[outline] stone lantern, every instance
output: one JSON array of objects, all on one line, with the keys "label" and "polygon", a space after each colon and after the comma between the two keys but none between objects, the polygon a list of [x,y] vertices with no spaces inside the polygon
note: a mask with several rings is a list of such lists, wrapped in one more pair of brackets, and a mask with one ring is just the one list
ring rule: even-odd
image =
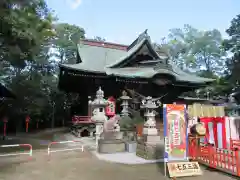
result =
[{"label": "stone lantern", "polygon": [[156,114],[155,108],[156,110],[160,105],[161,104],[160,101],[157,101],[153,99],[153,98],[149,96],[145,98],[147,99],[142,100],[141,110],[142,109],[144,109],[145,112],[144,113],[145,121],[143,131],[143,135],[148,137],[147,138],[146,140],[152,142],[158,140],[160,140],[160,137],[158,136],[158,132],[156,128],[156,122],[155,118]]},{"label": "stone lantern", "polygon": [[104,122],[108,121],[107,120],[107,117],[105,113],[105,109],[108,104],[108,101],[104,99],[104,93],[101,88],[100,86],[99,89],[96,93],[96,98],[92,101],[89,100],[89,104],[93,110],[91,120],[93,120],[95,122],[96,126],[96,134],[95,132],[96,138],[96,145],[98,145],[98,141],[100,138],[101,133],[103,132],[103,128]]},{"label": "stone lantern", "polygon": [[129,101],[132,99],[126,94],[128,93],[124,90],[122,93],[122,96],[120,98],[122,102],[121,105],[122,109],[121,114],[121,116],[129,116],[129,108],[128,110],[129,106]]},{"label": "stone lantern", "polygon": [[137,144],[136,155],[146,159],[158,159],[162,158],[162,154],[160,153],[164,148],[164,143],[165,142],[161,141],[160,137],[156,128],[156,122],[155,118],[156,114],[156,110],[160,105],[160,101],[149,96],[145,98],[142,101],[141,109],[144,109],[144,115],[145,119],[143,131],[143,136],[137,142]]}]

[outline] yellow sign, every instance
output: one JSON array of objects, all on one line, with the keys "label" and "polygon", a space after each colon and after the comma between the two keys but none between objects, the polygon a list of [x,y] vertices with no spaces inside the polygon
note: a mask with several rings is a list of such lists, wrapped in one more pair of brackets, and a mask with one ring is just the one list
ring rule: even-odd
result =
[{"label": "yellow sign", "polygon": [[193,176],[202,175],[202,172],[198,163],[199,162],[170,162],[172,163],[167,163],[168,168],[170,177],[178,177],[189,176]]}]

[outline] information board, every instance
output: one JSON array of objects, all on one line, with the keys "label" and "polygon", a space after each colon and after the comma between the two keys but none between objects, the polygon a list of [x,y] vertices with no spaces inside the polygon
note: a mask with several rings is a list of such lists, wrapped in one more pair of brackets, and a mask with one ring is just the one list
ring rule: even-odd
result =
[{"label": "information board", "polygon": [[167,163],[169,174],[170,177],[176,177],[193,176],[202,175],[202,172],[198,163],[199,162],[170,162],[172,163]]}]

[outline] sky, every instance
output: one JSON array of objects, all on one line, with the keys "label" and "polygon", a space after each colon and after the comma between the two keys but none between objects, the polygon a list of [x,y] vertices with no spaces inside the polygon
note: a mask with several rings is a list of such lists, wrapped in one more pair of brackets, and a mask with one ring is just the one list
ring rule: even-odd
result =
[{"label": "sky", "polygon": [[186,23],[201,30],[206,30],[217,29],[222,33],[223,37],[227,37],[225,31],[230,25],[231,20],[238,14],[240,14],[240,0],[46,0],[50,8],[55,11],[55,13],[59,19],[59,22],[63,22],[71,24],[75,24],[85,29],[87,38],[91,38],[95,36],[99,36],[105,38],[107,41],[116,43],[129,44],[142,32],[146,29],[148,29],[148,33],[151,37],[152,41],[156,42],[160,42],[162,37],[167,37],[170,28],[182,28]]}]

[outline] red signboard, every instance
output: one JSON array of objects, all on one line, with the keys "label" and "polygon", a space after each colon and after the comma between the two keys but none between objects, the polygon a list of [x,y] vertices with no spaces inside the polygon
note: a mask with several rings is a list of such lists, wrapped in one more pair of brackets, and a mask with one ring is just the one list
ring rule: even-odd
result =
[{"label": "red signboard", "polygon": [[114,98],[113,97],[109,97],[108,100],[108,105],[105,110],[106,111],[106,115],[109,116],[113,116],[117,113],[115,112],[116,106],[116,102]]}]

